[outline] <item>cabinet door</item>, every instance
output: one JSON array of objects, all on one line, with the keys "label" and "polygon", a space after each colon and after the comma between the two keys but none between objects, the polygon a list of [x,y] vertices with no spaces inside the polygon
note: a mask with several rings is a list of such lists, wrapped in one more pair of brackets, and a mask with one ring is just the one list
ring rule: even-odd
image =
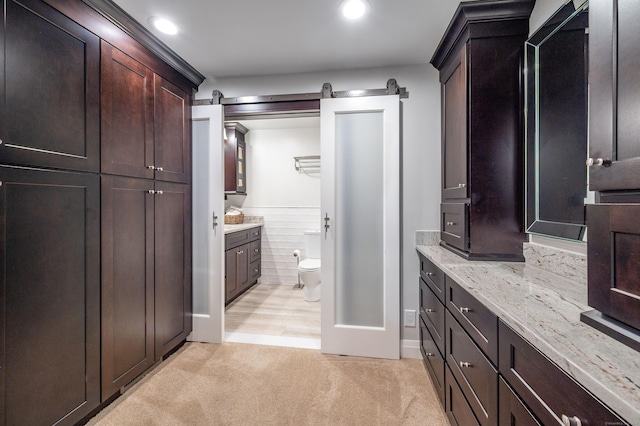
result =
[{"label": "cabinet door", "polygon": [[541,425],[535,417],[520,399],[509,387],[502,377],[499,382],[499,424],[507,426],[539,426]]},{"label": "cabinet door", "polygon": [[102,61],[101,78],[102,88],[101,111],[101,164],[102,172],[120,175],[145,178],[154,178],[154,172],[150,167],[154,165],[153,150],[153,73],[141,64],[105,42],[102,42]]},{"label": "cabinet door", "polygon": [[191,178],[191,161],[190,132],[189,128],[190,122],[190,100],[185,92],[157,75],[155,76],[154,116],[155,138],[155,158],[154,163],[156,172],[155,177],[161,180],[188,183]]},{"label": "cabinet door", "polygon": [[189,185],[161,182],[156,182],[155,215],[155,317],[156,359],[160,359],[186,338],[192,328],[191,293],[191,194]]},{"label": "cabinet door", "polygon": [[155,189],[153,181],[131,178],[103,176],[101,186],[102,214],[102,401],[106,400],[154,363],[154,249],[153,245],[154,223],[154,195],[148,191]]},{"label": "cabinet door", "polygon": [[466,48],[463,48],[459,54],[458,59],[441,72],[442,92],[442,102],[443,150],[442,154],[443,158],[443,191],[442,195],[443,199],[458,199],[467,197],[468,168],[467,163],[468,142],[467,121],[468,110],[467,95]]},{"label": "cabinet door", "polygon": [[28,165],[87,171],[97,171],[99,167],[99,70],[100,54],[98,37],[83,28],[41,1],[32,0],[14,1],[10,0],[5,2],[3,30],[0,34],[4,55],[0,55],[0,100],[0,140],[0,163]]},{"label": "cabinet door", "polygon": [[232,249],[225,252],[225,300],[227,304],[229,303],[238,292],[238,288],[236,276],[236,249]]},{"label": "cabinet door", "polygon": [[236,193],[246,193],[246,145],[244,141],[244,135],[236,132],[237,136],[236,159]]},{"label": "cabinet door", "polygon": [[640,205],[634,204],[604,204],[587,206],[587,213],[589,234],[588,255],[589,260],[588,265],[588,299],[589,305],[607,315],[635,328],[640,330],[640,270],[638,266],[640,257],[640,223],[637,218],[640,214]]},{"label": "cabinet door", "polygon": [[640,27],[636,24],[640,18],[640,11],[635,0],[601,0],[590,3],[589,65],[590,91],[590,157],[605,161],[603,165],[594,164],[590,169],[590,190],[640,189],[640,175],[636,172],[640,167],[640,145],[636,136],[640,133],[640,123],[637,118],[640,107],[640,49]]},{"label": "cabinet door", "polygon": [[0,353],[0,411],[3,415],[2,424],[13,425],[75,424],[97,407],[100,401],[100,362],[99,181],[97,175],[0,167],[0,292],[0,332],[3,337]]}]

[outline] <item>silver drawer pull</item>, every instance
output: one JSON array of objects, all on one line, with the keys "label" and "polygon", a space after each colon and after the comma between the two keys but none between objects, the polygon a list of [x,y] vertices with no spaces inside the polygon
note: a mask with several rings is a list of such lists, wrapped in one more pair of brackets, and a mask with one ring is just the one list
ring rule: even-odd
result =
[{"label": "silver drawer pull", "polygon": [[156,167],[156,170],[159,171],[163,171],[163,167]]},{"label": "silver drawer pull", "polygon": [[254,252],[257,252],[255,253],[259,252],[259,249],[254,249]]},{"label": "silver drawer pull", "polygon": [[437,312],[433,309],[427,308],[429,309],[425,309],[425,312],[428,313],[432,313]]},{"label": "silver drawer pull", "polygon": [[429,276],[433,276],[436,275],[432,272],[426,272],[426,275]]},{"label": "silver drawer pull", "polygon": [[254,269],[254,272],[257,273],[260,271],[258,269]]},{"label": "silver drawer pull", "polygon": [[424,354],[428,357],[433,357],[434,355],[434,353],[426,353]]},{"label": "silver drawer pull", "polygon": [[453,226],[457,224],[454,222],[449,221],[447,222],[446,223],[447,226]]},{"label": "silver drawer pull", "polygon": [[156,194],[161,195],[163,195],[163,191],[162,190],[158,190],[157,192],[156,190]]},{"label": "silver drawer pull", "polygon": [[472,364],[468,362],[461,362],[463,361],[459,362],[460,367],[463,368],[468,368],[472,367]]},{"label": "silver drawer pull", "polygon": [[459,185],[458,183],[458,188],[465,188],[466,186],[466,184],[464,183],[460,183]]},{"label": "silver drawer pull", "polygon": [[147,169],[151,170],[155,170],[156,169],[155,166],[151,165],[147,166]]},{"label": "silver drawer pull", "polygon": [[570,418],[564,414],[560,417],[562,418],[563,425],[568,426],[582,426],[581,420],[578,417],[574,416]]},{"label": "silver drawer pull", "polygon": [[148,190],[147,192],[150,194],[154,194],[157,192],[154,190]]},{"label": "silver drawer pull", "polygon": [[459,310],[462,314],[463,313],[471,312],[471,309],[467,307],[460,307]]}]

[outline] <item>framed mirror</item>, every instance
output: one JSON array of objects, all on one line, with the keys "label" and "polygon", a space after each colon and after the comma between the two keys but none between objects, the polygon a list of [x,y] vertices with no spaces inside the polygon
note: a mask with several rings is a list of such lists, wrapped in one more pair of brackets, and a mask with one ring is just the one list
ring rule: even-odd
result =
[{"label": "framed mirror", "polygon": [[525,44],[525,94],[526,144],[526,214],[527,232],[572,240],[583,240],[586,228],[585,211],[585,199],[587,195],[587,169],[584,163],[587,157],[588,123],[588,1],[574,0],[567,3],[554,14]]}]

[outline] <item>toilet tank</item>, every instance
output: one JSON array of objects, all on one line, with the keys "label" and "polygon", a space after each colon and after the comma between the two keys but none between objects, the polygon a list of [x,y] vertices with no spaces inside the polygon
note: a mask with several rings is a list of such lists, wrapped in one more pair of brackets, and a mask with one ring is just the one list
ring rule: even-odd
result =
[{"label": "toilet tank", "polygon": [[304,233],[305,253],[307,258],[314,258],[321,259],[321,247],[320,230],[305,230]]}]

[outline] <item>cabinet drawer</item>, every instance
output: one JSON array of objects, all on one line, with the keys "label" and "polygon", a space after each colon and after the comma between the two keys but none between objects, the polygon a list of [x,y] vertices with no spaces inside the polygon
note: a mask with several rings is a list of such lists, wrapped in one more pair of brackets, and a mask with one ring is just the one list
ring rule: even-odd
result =
[{"label": "cabinet drawer", "polygon": [[499,380],[499,425],[537,426],[541,426],[541,424],[529,410],[515,393],[514,393],[501,376]]},{"label": "cabinet drawer", "polygon": [[431,380],[443,406],[445,405],[445,394],[444,371],[445,367],[444,358],[438,351],[432,337],[426,327],[425,322],[421,319],[419,320],[420,328],[420,340],[421,342],[420,349],[425,367],[431,378]]},{"label": "cabinet drawer", "polygon": [[261,227],[255,227],[257,228],[252,228],[248,230],[249,234],[250,241],[259,241],[261,238]]},{"label": "cabinet drawer", "polygon": [[452,314],[494,365],[498,365],[497,329],[498,320],[496,315],[491,312],[488,308],[472,296],[451,278],[446,275],[446,306]]},{"label": "cabinet drawer", "polygon": [[468,204],[460,203],[441,203],[441,239],[452,246],[464,251],[468,251],[469,247],[468,240],[468,229],[467,225],[468,209]]},{"label": "cabinet drawer", "polygon": [[250,230],[239,231],[235,232],[225,235],[225,250],[228,250],[250,242]]},{"label": "cabinet drawer", "polygon": [[261,242],[262,241],[258,240],[250,243],[250,262],[253,262],[257,260],[260,260],[261,256]]},{"label": "cabinet drawer", "polygon": [[427,285],[423,279],[419,278],[420,298],[420,317],[423,319],[426,326],[441,354],[445,354],[444,324],[445,326],[445,310],[444,305],[440,302],[436,296]]},{"label": "cabinet drawer", "polygon": [[445,397],[446,400],[445,409],[446,414],[452,426],[480,426],[471,408],[467,402],[461,390],[448,367],[445,367],[445,382],[446,386]]},{"label": "cabinet drawer", "polygon": [[446,356],[446,361],[481,425],[497,425],[498,376],[497,372],[468,335],[453,317],[447,312],[446,325],[446,345],[447,349]]},{"label": "cabinet drawer", "polygon": [[500,361],[499,370],[502,375],[542,424],[558,424],[558,419],[562,419],[563,415],[569,418],[578,417],[583,425],[627,424],[551,361],[504,323],[500,321],[499,325],[500,351]]},{"label": "cabinet drawer", "polygon": [[253,284],[261,275],[261,261],[259,258],[258,260],[251,262],[249,266],[249,281],[248,279],[249,284]]},{"label": "cabinet drawer", "polygon": [[420,262],[420,275],[425,282],[437,296],[443,304],[445,302],[445,282],[444,273],[422,254],[419,254]]}]

